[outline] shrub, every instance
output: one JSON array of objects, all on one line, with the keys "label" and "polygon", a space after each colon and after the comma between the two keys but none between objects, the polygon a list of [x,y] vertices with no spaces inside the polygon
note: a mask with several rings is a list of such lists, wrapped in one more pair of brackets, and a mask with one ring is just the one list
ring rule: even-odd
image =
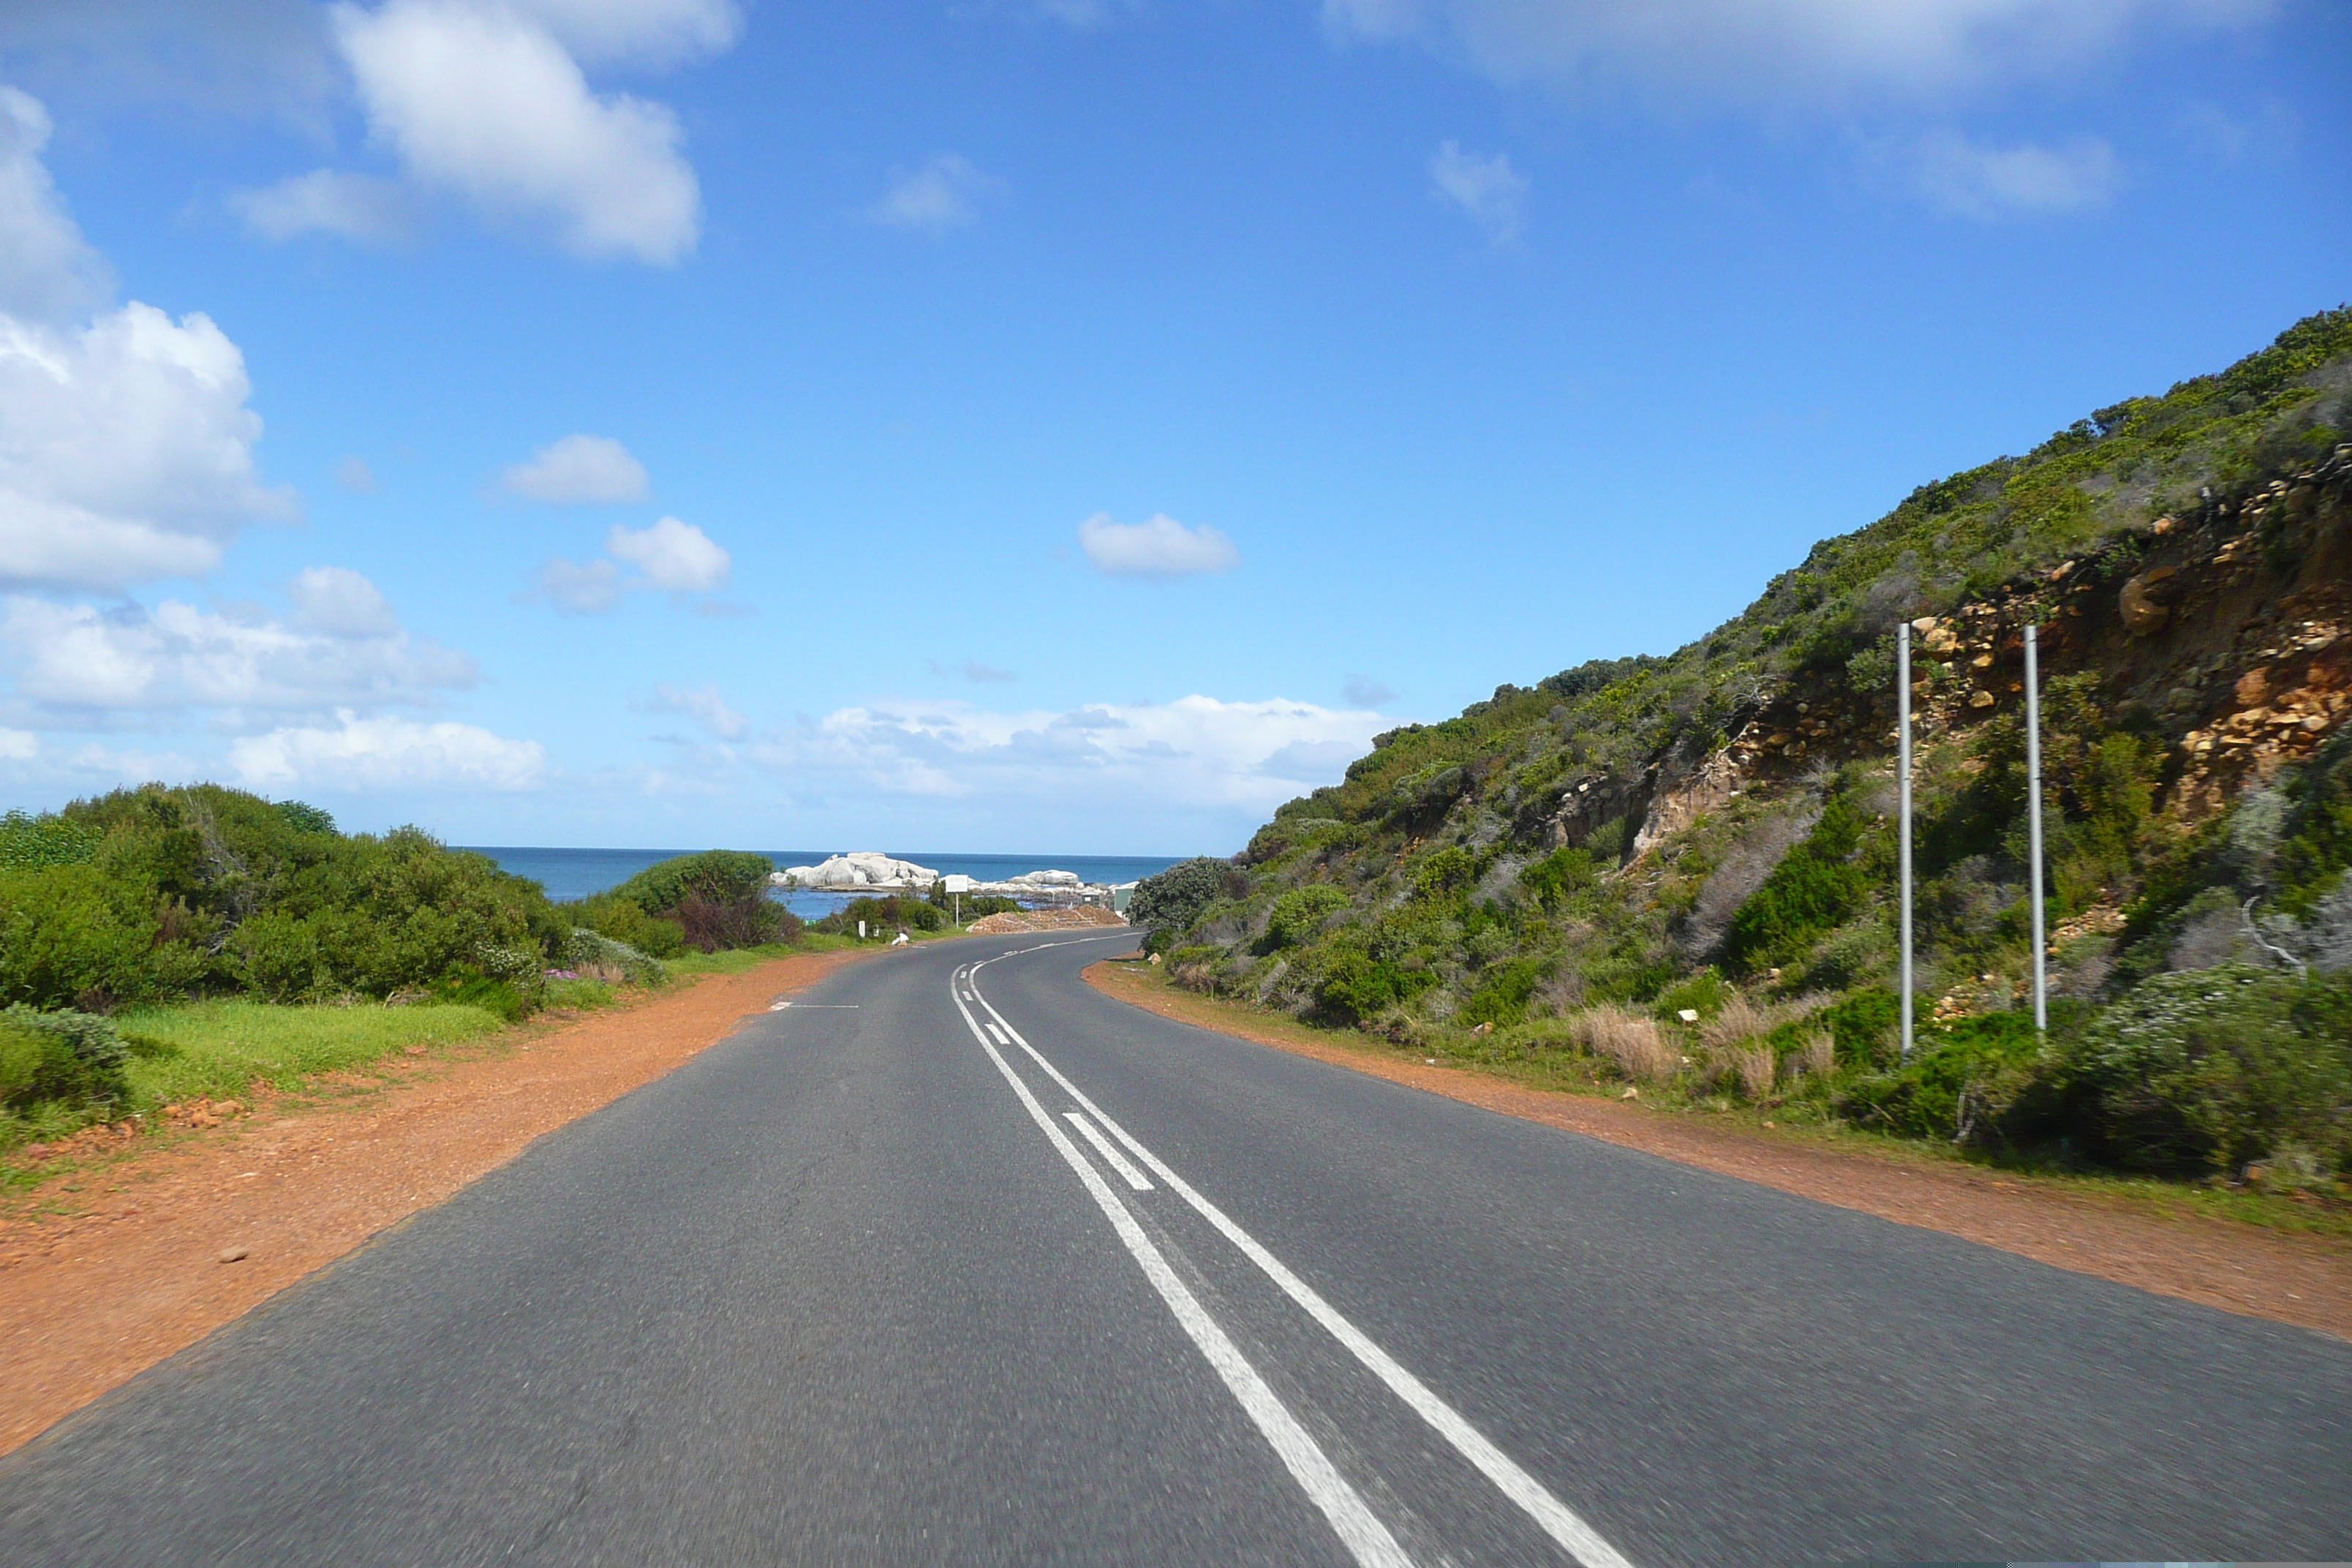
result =
[{"label": "shrub", "polygon": [[1425,970],[1404,968],[1396,962],[1355,950],[1345,950],[1331,956],[1323,966],[1315,994],[1322,1008],[1345,1022],[1361,1022],[1393,1005],[1407,1002],[1434,983],[1434,977]]},{"label": "shrub", "polygon": [[1345,893],[1329,884],[1316,884],[1289,890],[1276,899],[1270,913],[1264,949],[1270,952],[1300,944],[1313,937],[1325,917],[1346,903]]},{"label": "shrub", "polygon": [[667,980],[667,971],[659,961],[638,949],[585,926],[575,929],[562,949],[562,956],[571,967],[589,977],[644,985],[660,984]]},{"label": "shrub", "polygon": [[1952,1142],[1987,1141],[2005,1129],[2013,1108],[2042,1081],[2042,1044],[2027,1012],[2002,1012],[1980,1016],[1922,1032],[1912,1060],[1885,1071],[1867,1072],[1843,1085],[1834,1100],[1842,1113],[1885,1131]]},{"label": "shrub", "polygon": [[1157,874],[1139,880],[1131,896],[1128,915],[1132,925],[1181,931],[1194,923],[1212,903],[1246,892],[1248,880],[1228,861],[1212,857],[1198,857],[1180,862]]},{"label": "shrub", "polygon": [[1456,1014],[1456,1021],[1470,1026],[1487,1022],[1502,1027],[1524,1021],[1541,973],[1537,961],[1523,959],[1490,967]]},{"label": "shrub", "polygon": [[45,1101],[82,1109],[119,1101],[125,1093],[121,1068],[126,1054],[121,1041],[106,1021],[79,1015],[52,1016],[14,1006],[0,1015],[0,1108],[20,1114]]},{"label": "shrub", "polygon": [[593,896],[569,908],[579,925],[655,959],[675,957],[686,949],[684,928],[676,921],[651,916],[635,902],[609,892]]},{"label": "shrub", "polygon": [[883,897],[863,897],[853,900],[840,910],[816,922],[814,929],[835,934],[854,934],[860,921],[866,922],[869,934],[888,934],[899,929],[935,931],[942,929],[948,922],[946,914],[927,901],[908,896],[893,894]]},{"label": "shrub", "polygon": [[2153,977],[2084,1030],[2066,1063],[2080,1088],[2092,1097],[2096,1122],[2112,1157],[2126,1166],[2159,1170],[2231,1170],[2291,1143],[2314,1151],[2335,1170],[2352,1163],[2352,975],[2311,980],[2240,963]]},{"label": "shrub", "polygon": [[157,954],[158,894],[152,883],[91,862],[54,864],[32,869],[0,870],[0,1001],[54,1006],[103,1007],[156,997],[193,979],[202,962],[190,952]]},{"label": "shrub", "polygon": [[689,891],[670,912],[681,929],[684,944],[706,952],[751,947],[797,938],[803,922],[761,891],[721,900],[697,891]]},{"label": "shrub", "polygon": [[1830,1036],[1836,1060],[1840,1066],[1865,1067],[1893,1060],[1899,1049],[1900,998],[1895,992],[1882,987],[1871,987],[1853,994],[1814,1015],[1812,1023]]},{"label": "shrub", "polygon": [[756,893],[764,896],[774,864],[768,857],[749,851],[712,850],[672,858],[645,869],[611,890],[611,896],[634,903],[649,914],[665,914],[677,909],[688,897],[697,894],[715,902],[727,903]]},{"label": "shrub", "polygon": [[1569,845],[1521,869],[1518,879],[1547,909],[1562,906],[1576,893],[1597,883],[1603,870],[1589,848]]},{"label": "shrub", "polygon": [[1727,955],[1735,968],[1745,972],[1796,961],[1823,934],[1843,922],[1862,907],[1872,886],[1872,874],[1860,861],[1868,818],[1849,795],[1833,795],[1810,835],[1780,861],[1756,893],[1744,901],[1733,917],[1726,945]]},{"label": "shrub", "polygon": [[94,858],[102,837],[94,830],[51,815],[36,818],[18,809],[0,817],[0,870],[34,870],[54,866],[79,864]]}]

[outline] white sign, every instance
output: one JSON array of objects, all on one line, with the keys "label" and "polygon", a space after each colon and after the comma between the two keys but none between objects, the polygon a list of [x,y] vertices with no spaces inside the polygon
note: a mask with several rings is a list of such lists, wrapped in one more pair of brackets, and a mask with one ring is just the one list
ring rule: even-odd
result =
[{"label": "white sign", "polygon": [[974,885],[974,878],[962,874],[949,874],[940,879],[942,891],[949,894],[960,894],[971,891]]}]

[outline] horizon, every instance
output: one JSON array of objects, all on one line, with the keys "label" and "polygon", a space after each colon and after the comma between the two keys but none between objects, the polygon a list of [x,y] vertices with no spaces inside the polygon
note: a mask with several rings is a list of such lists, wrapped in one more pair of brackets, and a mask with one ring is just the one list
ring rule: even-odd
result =
[{"label": "horizon", "polygon": [[[1818,541],[1868,525],[1920,485],[2035,445],[2091,411],[2221,368],[2352,292],[2351,15],[2309,5],[2129,0],[2095,16],[1979,0],[1885,13],[1870,31],[1791,0],[1725,28],[1710,0],[1675,0],[1654,33],[1612,11],[1456,0],[1189,10],[1144,0],[810,10],[705,0],[236,2],[217,18],[139,5],[21,11],[0,27],[0,800],[37,811],[126,784],[210,780],[323,805],[352,831],[416,822],[450,844],[621,850],[656,842],[1061,842],[1061,857],[1158,858],[1237,851],[1280,802],[1336,782],[1373,737],[1597,658],[1671,653],[1737,614]],[[417,60],[470,72],[467,102],[431,91]],[[529,144],[483,104],[531,108]]]}]

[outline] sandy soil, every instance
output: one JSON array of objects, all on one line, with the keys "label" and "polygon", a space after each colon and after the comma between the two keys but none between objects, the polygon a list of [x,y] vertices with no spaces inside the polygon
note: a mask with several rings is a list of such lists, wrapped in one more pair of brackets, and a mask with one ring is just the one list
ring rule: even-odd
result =
[{"label": "sandy soil", "polygon": [[731,1032],[740,1020],[863,953],[791,956],[570,1025],[531,1030],[510,1048],[453,1047],[446,1058],[395,1062],[392,1085],[338,1104],[277,1107],[268,1099],[221,1126],[92,1164],[38,1191],[39,1208],[78,1208],[65,1215],[27,1212],[0,1219],[0,1454],[16,1447],[75,1409],[222,1326],[290,1284],[511,1159],[535,1139],[658,1077]]},{"label": "sandy soil", "polygon": [[2328,1238],[2290,1235],[2212,1217],[2154,1215],[2121,1201],[2012,1181],[1983,1169],[1835,1150],[1701,1118],[1660,1114],[1634,1104],[1530,1088],[1464,1069],[1395,1058],[1377,1049],[1303,1038],[1273,1027],[1256,1027],[1231,1007],[1168,987],[1133,966],[1106,961],[1084,972],[1097,990],[1165,1016],[1774,1188],[1901,1223],[1934,1229],[2053,1265],[2166,1295],[2352,1339],[2352,1245]]},{"label": "sandy soil", "polygon": [[968,934],[991,935],[1090,927],[1115,927],[1128,924],[1125,919],[1113,911],[1097,906],[1081,905],[1066,908],[1003,912],[976,920],[968,929]]}]

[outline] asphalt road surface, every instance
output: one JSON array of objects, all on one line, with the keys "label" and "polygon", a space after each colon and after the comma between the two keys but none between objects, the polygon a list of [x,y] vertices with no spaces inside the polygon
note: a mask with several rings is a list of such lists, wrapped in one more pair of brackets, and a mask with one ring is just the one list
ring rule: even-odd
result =
[{"label": "asphalt road surface", "polygon": [[1131,944],[1119,933],[940,942],[851,968],[131,1384],[0,1465],[0,1559],[9,1563],[1582,1563],[2352,1557],[2352,1345],[2077,1276],[1160,1019],[1093,993],[1079,970]]}]

